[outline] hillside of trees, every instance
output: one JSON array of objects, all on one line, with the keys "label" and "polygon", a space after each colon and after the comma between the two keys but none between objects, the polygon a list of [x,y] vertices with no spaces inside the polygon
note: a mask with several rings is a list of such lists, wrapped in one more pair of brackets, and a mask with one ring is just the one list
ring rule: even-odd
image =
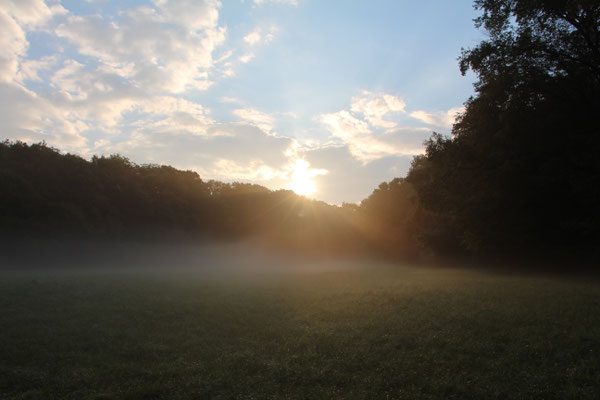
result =
[{"label": "hillside of trees", "polygon": [[203,181],[196,172],[178,170],[170,166],[138,165],[119,155],[94,157],[89,161],[75,155],[61,153],[43,143],[30,145],[20,142],[0,142],[0,226],[4,236],[38,237],[56,235],[71,235],[93,239],[97,238],[156,237],[165,238],[173,234],[186,235],[209,240],[233,240],[250,239],[266,242],[283,249],[316,252],[341,252],[347,249],[356,252],[362,250],[364,241],[352,226],[354,219],[349,217],[357,210],[346,207],[342,208],[307,199],[288,190],[271,191],[259,185]]},{"label": "hillside of trees", "polygon": [[204,181],[195,172],[154,165],[137,165],[119,155],[95,157],[88,161],[41,144],[28,144],[6,141],[0,144],[0,228],[7,236],[67,233],[95,236],[143,235],[148,232],[186,232],[214,239],[252,239],[303,252],[342,254],[374,254],[394,259],[424,256],[487,260],[524,259],[550,260],[577,256],[592,261],[600,259],[600,52],[600,6],[597,1],[575,0],[540,1],[526,0],[477,0],[475,5],[482,13],[475,23],[488,33],[488,39],[462,53],[458,62],[463,75],[470,69],[478,76],[475,95],[466,101],[464,113],[457,118],[450,137],[434,133],[426,143],[425,154],[414,158],[407,176],[383,183],[358,205],[348,204],[338,207],[307,199],[286,190],[272,191],[257,185]]}]

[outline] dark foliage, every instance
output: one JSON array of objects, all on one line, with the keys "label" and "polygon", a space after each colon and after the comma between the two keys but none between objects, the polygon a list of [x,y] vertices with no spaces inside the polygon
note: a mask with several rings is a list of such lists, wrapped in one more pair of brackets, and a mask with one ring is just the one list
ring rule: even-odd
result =
[{"label": "dark foliage", "polygon": [[466,110],[457,120],[450,138],[435,134],[427,143],[426,155],[415,159],[407,179],[416,189],[427,215],[421,230],[421,237],[438,252],[479,255],[485,257],[558,255],[584,251],[591,255],[600,239],[600,161],[600,129],[596,120],[600,109],[600,4],[596,1],[479,0],[474,3],[483,13],[475,22],[489,33],[489,38],[471,50],[464,50],[460,60],[461,71],[473,70],[478,76],[475,95],[466,102]]},{"label": "dark foliage", "polygon": [[138,165],[119,155],[93,157],[90,162],[70,154],[65,155],[43,143],[30,145],[5,141],[0,144],[0,232],[7,236],[47,236],[57,234],[107,238],[189,235],[227,240],[250,239],[286,249],[320,253],[355,254],[363,250],[363,241],[348,208],[335,207],[322,202],[309,200],[288,190],[271,191],[261,186],[241,183],[205,182],[195,172],[178,170],[169,166],[149,165]]},{"label": "dark foliage", "polygon": [[137,166],[122,156],[94,157],[90,162],[70,154],[64,155],[43,143],[29,146],[22,142],[11,143],[6,141],[0,144],[0,193],[1,225],[4,230],[27,233],[42,233],[75,232],[82,234],[119,234],[136,230],[159,228],[196,229],[202,227],[206,219],[204,215],[194,212],[205,207],[209,200],[207,189],[196,173],[189,171],[179,171],[171,167],[151,165]]}]

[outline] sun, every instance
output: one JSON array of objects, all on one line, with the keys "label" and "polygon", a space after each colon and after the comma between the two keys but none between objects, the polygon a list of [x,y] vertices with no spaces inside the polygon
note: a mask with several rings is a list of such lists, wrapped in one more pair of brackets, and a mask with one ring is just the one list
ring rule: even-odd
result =
[{"label": "sun", "polygon": [[298,158],[290,167],[291,173],[290,177],[291,181],[287,188],[300,195],[307,196],[316,193],[316,187],[312,178],[316,176],[325,174],[328,171],[319,169],[311,169],[310,164],[306,161]]},{"label": "sun", "polygon": [[304,160],[298,160],[292,165],[291,182],[288,188],[292,190],[297,194],[307,196],[316,192],[316,188],[314,183],[311,179],[312,177],[308,167],[309,167],[309,163]]}]

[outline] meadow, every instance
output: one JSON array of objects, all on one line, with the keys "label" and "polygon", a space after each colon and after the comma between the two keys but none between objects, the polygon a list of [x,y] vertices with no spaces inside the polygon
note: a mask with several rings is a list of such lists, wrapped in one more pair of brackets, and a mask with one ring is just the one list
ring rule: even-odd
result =
[{"label": "meadow", "polygon": [[596,279],[511,275],[452,268],[374,266],[347,270],[277,273],[268,271],[239,274],[217,274],[190,270],[127,270],[0,271],[0,399],[313,399],[317,398],[436,399],[594,399],[600,397],[600,282]]}]

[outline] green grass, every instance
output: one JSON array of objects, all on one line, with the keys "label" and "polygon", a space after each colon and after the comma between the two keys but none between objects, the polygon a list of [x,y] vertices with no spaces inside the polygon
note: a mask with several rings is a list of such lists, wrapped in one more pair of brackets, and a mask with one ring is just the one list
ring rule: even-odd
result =
[{"label": "green grass", "polygon": [[600,399],[600,282],[593,281],[493,275],[466,271],[398,268],[387,270],[278,275],[232,278],[189,273],[82,273],[3,273],[0,277],[0,399],[189,399],[344,398],[569,399]]}]

